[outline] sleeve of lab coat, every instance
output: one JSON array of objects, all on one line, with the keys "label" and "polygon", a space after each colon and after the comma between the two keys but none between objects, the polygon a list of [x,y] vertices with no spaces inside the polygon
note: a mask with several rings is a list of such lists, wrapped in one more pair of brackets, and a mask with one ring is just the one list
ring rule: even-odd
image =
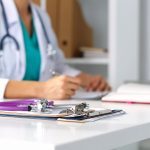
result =
[{"label": "sleeve of lab coat", "polygon": [[53,49],[54,47],[57,51],[56,57],[55,68],[55,69],[57,72],[65,75],[76,76],[81,73],[81,71],[71,67],[66,64],[65,65],[65,60],[64,55],[61,49],[59,48],[55,33],[54,33],[51,23],[50,18],[46,12],[42,12],[44,13],[43,15],[44,19],[43,19],[45,22],[46,28],[49,34],[48,34],[50,39],[53,46]]},{"label": "sleeve of lab coat", "polygon": [[[9,80],[8,79],[0,78],[0,100],[1,102],[4,97],[5,90],[8,82]],[[0,8],[0,21],[2,17],[1,15],[2,13],[1,10],[1,6]],[[0,41],[1,39],[1,28],[0,29]],[[1,27],[1,23],[3,22],[0,22],[0,27]]]},{"label": "sleeve of lab coat", "polygon": [[8,79],[4,79],[0,78],[0,100],[1,102],[3,98],[4,100],[4,96],[5,90],[9,80]]}]

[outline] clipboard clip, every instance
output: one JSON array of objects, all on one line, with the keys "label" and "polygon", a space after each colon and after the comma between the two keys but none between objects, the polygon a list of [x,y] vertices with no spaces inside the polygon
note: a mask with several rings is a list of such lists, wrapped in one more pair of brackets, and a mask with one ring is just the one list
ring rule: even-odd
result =
[{"label": "clipboard clip", "polygon": [[71,105],[67,108],[64,108],[60,113],[64,114],[62,113],[64,113],[68,115],[74,115],[72,114],[77,115],[84,115],[87,109],[89,109],[89,104],[85,103],[81,103],[79,104]]}]

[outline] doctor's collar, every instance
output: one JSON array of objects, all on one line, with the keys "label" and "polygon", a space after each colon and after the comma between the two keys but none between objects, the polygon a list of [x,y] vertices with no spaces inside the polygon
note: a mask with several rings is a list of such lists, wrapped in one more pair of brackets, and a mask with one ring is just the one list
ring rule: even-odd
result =
[{"label": "doctor's collar", "polygon": [[2,1],[4,5],[5,10],[8,22],[9,27],[11,27],[15,24],[19,22],[19,15],[17,11],[16,4],[15,6],[14,0],[2,0]]},{"label": "doctor's collar", "polygon": [[[18,11],[16,6],[14,0],[9,0],[5,1],[7,0],[2,0],[2,1],[4,5],[6,14],[8,21],[9,28],[10,28],[19,23],[20,25],[20,19]],[[32,3],[31,3],[30,7],[31,11],[33,8],[32,7]]]}]

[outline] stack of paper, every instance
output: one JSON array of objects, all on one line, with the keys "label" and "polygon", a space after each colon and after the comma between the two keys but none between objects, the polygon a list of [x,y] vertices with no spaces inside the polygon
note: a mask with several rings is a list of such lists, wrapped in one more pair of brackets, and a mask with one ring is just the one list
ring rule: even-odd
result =
[{"label": "stack of paper", "polygon": [[80,49],[83,54],[83,57],[86,58],[107,58],[108,54],[106,50],[101,48],[93,48],[81,47]]},{"label": "stack of paper", "polygon": [[71,97],[73,98],[71,99],[79,100],[77,99],[82,100],[82,99],[89,100],[100,100],[103,96],[107,94],[109,92],[94,92],[80,91],[81,90],[77,91],[75,95]]},{"label": "stack of paper", "polygon": [[137,103],[150,104],[150,85],[141,84],[131,83],[127,83],[129,84],[125,84],[121,86],[120,86],[116,92],[112,92],[102,98],[102,101],[109,102],[122,102],[133,103]]}]

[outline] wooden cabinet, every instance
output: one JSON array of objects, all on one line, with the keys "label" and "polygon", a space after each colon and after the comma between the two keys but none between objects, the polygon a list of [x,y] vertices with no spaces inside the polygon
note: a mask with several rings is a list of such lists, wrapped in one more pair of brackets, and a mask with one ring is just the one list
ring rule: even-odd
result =
[{"label": "wooden cabinet", "polygon": [[[79,4],[77,0],[48,0],[47,3],[47,11],[50,16],[52,21],[53,27],[57,36],[59,45],[62,50],[67,58],[76,57],[80,56],[80,53],[79,48],[82,46],[92,46],[93,44],[92,35],[92,31],[85,21],[83,16],[82,11]],[[40,4],[39,0],[33,0],[38,4]]]}]

